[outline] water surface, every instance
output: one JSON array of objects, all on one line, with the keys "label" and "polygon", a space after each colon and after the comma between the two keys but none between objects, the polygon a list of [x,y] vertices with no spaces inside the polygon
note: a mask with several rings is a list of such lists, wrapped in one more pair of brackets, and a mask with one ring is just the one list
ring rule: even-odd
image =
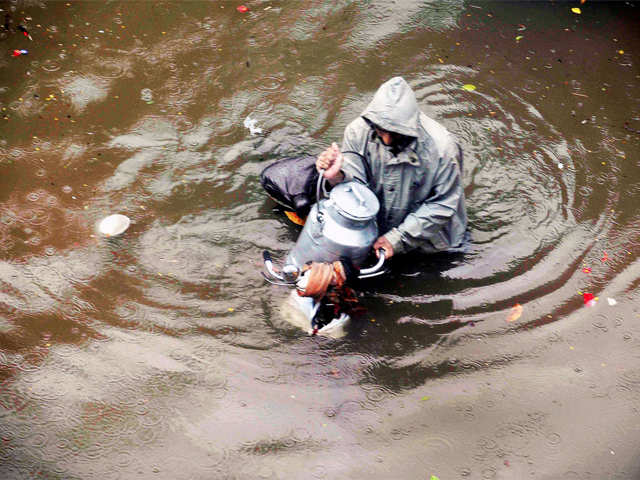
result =
[{"label": "water surface", "polygon": [[[585,2],[579,15],[570,11],[579,2],[345,1],[251,1],[247,14],[236,11],[239,2],[1,2],[7,28],[0,27],[5,54],[0,61],[0,475],[7,479],[178,479],[441,478],[631,479],[640,477],[640,264],[638,258],[640,182],[639,5],[635,2]],[[285,321],[288,290],[265,283],[260,275],[262,249],[282,260],[299,234],[261,190],[259,172],[276,159],[323,151],[362,110],[382,81],[403,75],[415,90],[422,109],[457,135],[465,153],[464,179],[473,245],[466,255],[411,256],[396,259],[390,274],[359,287],[364,313],[341,339],[311,337]],[[128,215],[134,223],[122,238],[106,240],[96,235],[96,223],[111,212]],[[242,124],[249,115],[264,132],[255,136]],[[593,307],[584,306],[584,292],[599,298]],[[521,317],[508,321],[514,305],[522,305]],[[13,58],[12,50],[25,48],[29,54]],[[25,24],[33,42],[16,29]]]}]

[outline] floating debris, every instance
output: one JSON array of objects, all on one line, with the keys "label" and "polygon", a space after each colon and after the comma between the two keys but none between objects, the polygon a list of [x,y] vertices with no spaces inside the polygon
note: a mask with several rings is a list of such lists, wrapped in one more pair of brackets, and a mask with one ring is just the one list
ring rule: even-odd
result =
[{"label": "floating debris", "polygon": [[476,90],[476,86],[472,84],[466,84],[462,86],[462,89],[468,91],[472,91]]},{"label": "floating debris", "polygon": [[24,49],[19,49],[21,50],[15,49],[17,50],[13,50],[12,55],[13,57],[17,57],[23,55],[27,55],[28,53],[28,51]]},{"label": "floating debris", "polygon": [[580,14],[582,13],[580,8],[576,7],[572,8],[571,7],[571,12],[573,12],[575,14]]},{"label": "floating debris", "polygon": [[112,237],[120,235],[126,231],[130,225],[130,220],[127,216],[119,214],[115,214],[104,218],[99,224],[98,229],[100,233],[107,237]]},{"label": "floating debris", "polygon": [[614,299],[609,297],[608,296],[607,301],[610,306],[615,306],[617,303],[618,302]]},{"label": "floating debris", "polygon": [[248,7],[244,5],[241,5],[237,7],[236,10],[241,13],[246,13],[250,10],[249,9]]},{"label": "floating debris", "polygon": [[153,93],[151,89],[147,88],[143,88],[140,93],[140,99],[149,104],[153,103]]},{"label": "floating debris", "polygon": [[261,128],[256,126],[257,122],[257,120],[249,118],[251,116],[247,116],[244,121],[243,126],[244,124],[244,127],[249,129],[251,134],[254,135],[262,133],[262,129]]},{"label": "floating debris", "polygon": [[522,305],[518,304],[515,304],[511,309],[511,310],[507,318],[507,322],[513,322],[520,318],[521,314],[522,316],[523,309]]},{"label": "floating debris", "polygon": [[593,295],[594,294],[588,293],[583,293],[583,298],[585,306],[590,307],[592,307],[596,305],[598,298]]},{"label": "floating debris", "polygon": [[18,28],[23,34],[25,36],[31,41],[33,40],[27,29],[23,25],[19,25]]}]

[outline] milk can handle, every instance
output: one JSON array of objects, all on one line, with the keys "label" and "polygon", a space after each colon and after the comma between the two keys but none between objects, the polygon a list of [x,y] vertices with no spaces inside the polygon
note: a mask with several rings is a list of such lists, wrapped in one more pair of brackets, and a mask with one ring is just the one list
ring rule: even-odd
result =
[{"label": "milk can handle", "polygon": [[318,222],[322,222],[322,217],[319,206],[319,203],[321,199],[321,193],[327,191],[323,188],[323,181],[327,181],[324,176],[325,169],[320,169],[319,174],[316,191],[316,201],[318,206],[317,209],[317,217]]},{"label": "milk can handle", "polygon": [[359,202],[359,205],[364,205],[366,201],[365,199],[358,190],[359,189],[352,188],[351,190]]},{"label": "milk can handle", "polygon": [[325,181],[324,175],[325,169],[320,169],[319,174],[316,191],[316,202],[319,202],[321,199],[321,193],[324,189],[322,187],[324,179]]}]

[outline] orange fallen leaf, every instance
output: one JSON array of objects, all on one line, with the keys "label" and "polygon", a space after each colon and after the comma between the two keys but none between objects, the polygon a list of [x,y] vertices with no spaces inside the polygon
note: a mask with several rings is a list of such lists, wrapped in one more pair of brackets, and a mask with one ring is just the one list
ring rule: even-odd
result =
[{"label": "orange fallen leaf", "polygon": [[520,318],[520,317],[522,313],[523,309],[522,305],[518,304],[515,304],[511,309],[510,313],[507,318],[507,322],[513,322]]},{"label": "orange fallen leaf", "polygon": [[285,214],[289,220],[298,225],[303,226],[305,223],[305,219],[304,219],[300,217],[294,212],[289,211],[285,210]]}]

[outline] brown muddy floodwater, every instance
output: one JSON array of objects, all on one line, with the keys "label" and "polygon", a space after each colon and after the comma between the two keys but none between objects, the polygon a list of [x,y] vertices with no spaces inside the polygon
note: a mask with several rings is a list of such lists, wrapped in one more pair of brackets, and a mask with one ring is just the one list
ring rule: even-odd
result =
[{"label": "brown muddy floodwater", "polygon": [[[431,479],[640,479],[640,92],[640,4],[636,2],[564,2],[247,0],[248,13],[237,12],[240,1],[51,1],[1,2],[0,126],[0,479]],[[311,337],[285,320],[288,289],[267,284],[260,275],[263,248],[282,260],[299,234],[260,187],[259,174],[266,165],[284,157],[321,152],[358,115],[382,81],[402,74],[416,91],[422,109],[457,135],[465,153],[465,183],[473,244],[467,255],[397,258],[390,273],[359,288],[365,313],[354,321],[343,338]],[[106,240],[96,235],[95,223],[112,212],[130,216],[133,226],[119,239]],[[249,116],[264,132],[254,135],[243,124]],[[595,306],[584,306],[584,293],[598,297]],[[519,319],[510,318],[515,305],[523,306]]]}]

